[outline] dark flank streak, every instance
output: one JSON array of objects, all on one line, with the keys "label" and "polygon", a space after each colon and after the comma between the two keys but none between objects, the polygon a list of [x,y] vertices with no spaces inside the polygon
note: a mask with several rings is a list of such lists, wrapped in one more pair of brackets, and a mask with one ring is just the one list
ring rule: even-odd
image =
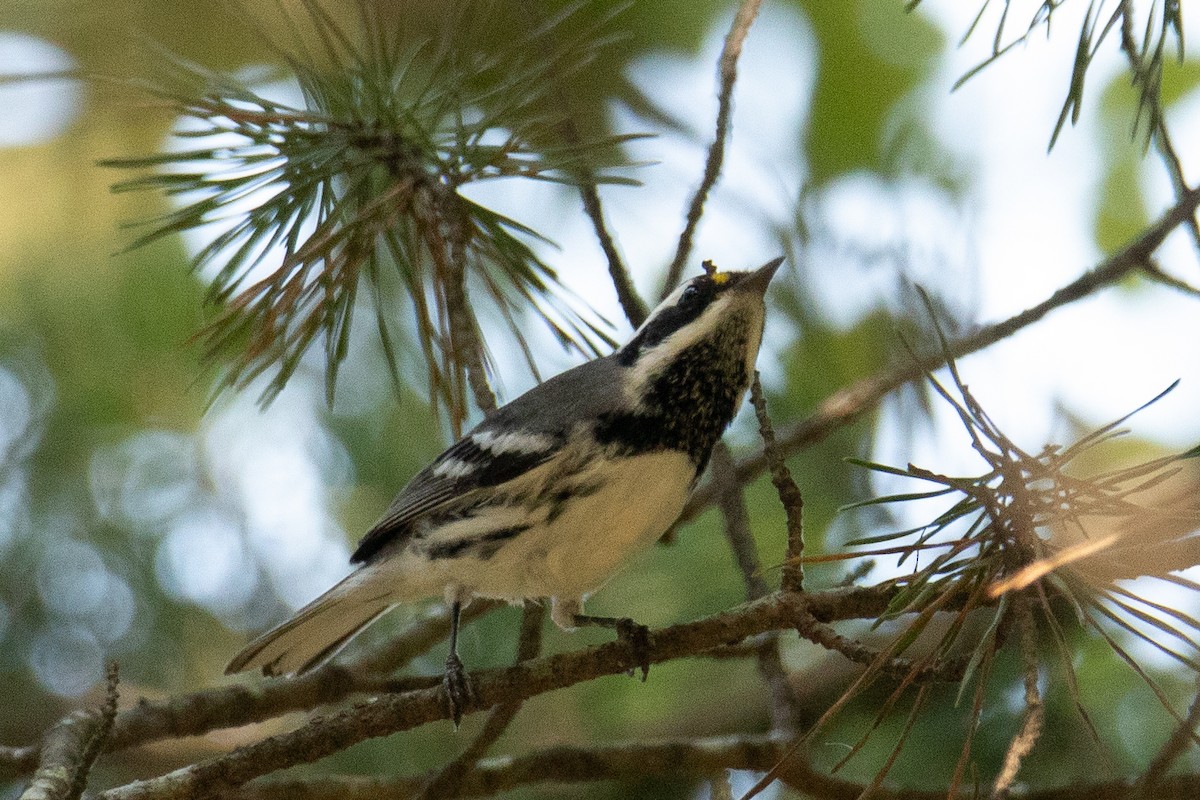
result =
[{"label": "dark flank streak", "polygon": [[518,525],[489,532],[472,537],[431,546],[426,550],[428,557],[432,560],[459,557],[468,553],[484,560],[492,558],[505,542],[513,538],[531,527],[530,525]]}]

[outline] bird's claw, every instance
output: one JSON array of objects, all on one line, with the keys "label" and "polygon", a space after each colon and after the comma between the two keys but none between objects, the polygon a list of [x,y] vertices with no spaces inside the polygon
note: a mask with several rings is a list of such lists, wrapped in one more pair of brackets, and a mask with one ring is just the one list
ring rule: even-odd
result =
[{"label": "bird's claw", "polygon": [[465,709],[474,701],[474,695],[470,680],[459,657],[453,651],[446,659],[442,685],[444,693],[446,709],[456,728],[458,728]]},{"label": "bird's claw", "polygon": [[[641,669],[643,683],[647,680],[650,666],[650,651],[649,628],[629,618],[619,618],[616,624],[616,630],[618,639],[626,643],[631,649],[635,666]],[[635,674],[635,670],[631,669],[627,672],[632,678]]]}]

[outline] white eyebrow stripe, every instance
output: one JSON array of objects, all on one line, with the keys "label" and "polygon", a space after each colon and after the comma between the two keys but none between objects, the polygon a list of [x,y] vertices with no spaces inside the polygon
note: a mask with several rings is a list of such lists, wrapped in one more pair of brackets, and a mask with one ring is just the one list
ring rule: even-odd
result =
[{"label": "white eyebrow stripe", "polygon": [[548,451],[554,448],[555,442],[551,437],[542,434],[523,432],[510,432],[498,434],[492,431],[483,431],[472,435],[471,439],[478,447],[496,454],[512,453],[523,454],[534,454]]},{"label": "white eyebrow stripe", "polygon": [[451,479],[456,479],[464,477],[475,471],[476,465],[454,458],[450,458],[437,465],[433,471],[433,475]]}]

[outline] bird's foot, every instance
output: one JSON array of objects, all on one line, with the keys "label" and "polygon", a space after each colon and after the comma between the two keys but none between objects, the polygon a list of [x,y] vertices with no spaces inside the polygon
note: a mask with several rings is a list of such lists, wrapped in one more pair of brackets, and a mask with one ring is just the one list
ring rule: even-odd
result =
[{"label": "bird's foot", "polygon": [[468,676],[461,659],[452,651],[446,659],[442,685],[444,693],[446,709],[457,729],[459,725],[464,711],[474,700],[474,693]]},{"label": "bird's foot", "polygon": [[588,615],[574,615],[574,623],[578,626],[592,625],[609,628],[616,631],[618,639],[628,645],[633,657],[633,666],[627,672],[632,678],[636,673],[636,669],[640,668],[642,682],[647,679],[650,666],[650,647],[649,628],[629,618],[596,617]]}]

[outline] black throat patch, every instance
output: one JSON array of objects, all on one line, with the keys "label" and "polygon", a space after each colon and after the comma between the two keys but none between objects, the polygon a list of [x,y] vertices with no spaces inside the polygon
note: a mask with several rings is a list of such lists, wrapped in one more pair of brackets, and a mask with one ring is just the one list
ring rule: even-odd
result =
[{"label": "black throat patch", "polygon": [[596,437],[600,444],[614,446],[620,455],[634,455],[665,450],[685,451],[696,466],[696,475],[705,469],[713,447],[733,418],[739,399],[749,385],[745,356],[750,334],[747,320],[738,318],[730,321],[717,332],[683,350],[656,375],[651,378],[640,410],[608,414],[601,417],[596,427]]}]

